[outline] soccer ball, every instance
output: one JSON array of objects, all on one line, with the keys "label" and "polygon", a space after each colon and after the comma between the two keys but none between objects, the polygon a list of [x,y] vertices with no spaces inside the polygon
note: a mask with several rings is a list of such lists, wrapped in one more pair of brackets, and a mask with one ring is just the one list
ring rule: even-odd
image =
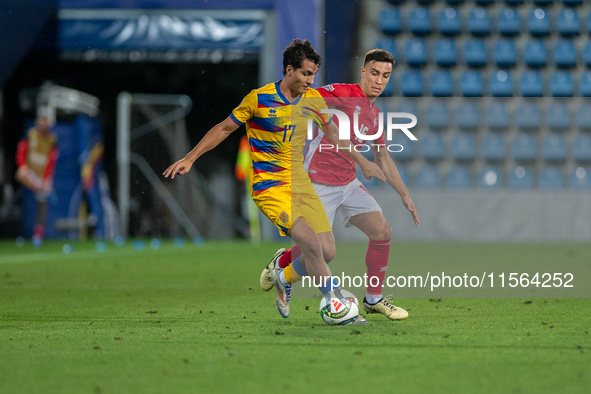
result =
[{"label": "soccer ball", "polygon": [[324,295],[320,303],[320,314],[327,325],[347,325],[352,324],[359,313],[359,304],[357,299],[354,294],[346,290],[336,289]]}]

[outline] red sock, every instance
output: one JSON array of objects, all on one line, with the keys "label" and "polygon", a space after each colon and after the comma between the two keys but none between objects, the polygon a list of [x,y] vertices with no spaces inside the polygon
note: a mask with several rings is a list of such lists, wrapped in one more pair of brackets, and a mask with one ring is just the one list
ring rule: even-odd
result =
[{"label": "red sock", "polygon": [[294,260],[301,255],[301,251],[299,247],[300,246],[294,245],[291,249],[287,250],[278,260],[278,265],[280,268],[284,268],[290,265],[293,260]]},{"label": "red sock", "polygon": [[[374,295],[378,295],[382,293],[382,287],[386,272],[388,261],[391,240],[370,240],[366,256],[366,261],[368,281],[367,293]],[[376,277],[377,279],[371,277]]]}]

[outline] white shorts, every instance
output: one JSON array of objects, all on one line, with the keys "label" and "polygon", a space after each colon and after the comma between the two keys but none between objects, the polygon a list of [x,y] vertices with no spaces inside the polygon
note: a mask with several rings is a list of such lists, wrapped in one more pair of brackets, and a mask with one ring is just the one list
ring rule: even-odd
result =
[{"label": "white shorts", "polygon": [[381,208],[377,202],[365,188],[357,178],[345,186],[335,186],[316,183],[312,183],[315,190],[323,205],[332,228],[335,213],[337,212],[344,226],[349,227],[353,226],[349,221],[351,217],[362,214],[372,212],[382,212]]}]

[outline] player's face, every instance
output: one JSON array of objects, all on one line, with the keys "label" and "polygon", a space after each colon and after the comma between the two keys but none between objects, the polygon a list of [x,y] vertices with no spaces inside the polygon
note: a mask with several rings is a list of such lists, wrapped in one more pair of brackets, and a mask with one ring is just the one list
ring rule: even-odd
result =
[{"label": "player's face", "polygon": [[314,82],[315,75],[318,71],[319,67],[314,62],[306,59],[302,63],[302,68],[294,69],[290,66],[288,66],[287,72],[286,76],[290,79],[290,90],[294,93],[300,94],[304,94],[307,90]]},{"label": "player's face", "polygon": [[392,72],[392,64],[388,62],[379,62],[373,61],[361,68],[361,79],[360,86],[362,90],[367,97],[378,97],[384,90],[388,82]]},{"label": "player's face", "polygon": [[47,117],[38,117],[36,120],[36,127],[39,131],[46,132],[44,131],[49,131],[49,121]]}]

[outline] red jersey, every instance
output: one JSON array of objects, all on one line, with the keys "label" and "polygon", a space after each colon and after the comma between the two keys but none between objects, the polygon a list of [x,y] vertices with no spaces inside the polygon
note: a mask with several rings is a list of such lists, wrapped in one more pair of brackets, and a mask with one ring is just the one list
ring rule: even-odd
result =
[{"label": "red jersey", "polygon": [[[373,135],[378,132],[380,111],[367,97],[357,84],[332,84],[316,89],[324,97],[327,105],[345,113],[349,119],[351,127],[350,134],[350,140],[356,146],[364,145],[366,142],[356,137],[354,130],[354,114],[358,113],[358,130],[360,134]],[[354,160],[341,151],[337,151],[334,147],[330,150],[331,142],[320,132],[310,144],[305,159],[305,167],[312,182],[338,186],[345,186],[356,178],[356,164]],[[367,145],[377,144],[385,146],[384,132],[380,137],[372,141],[367,141]],[[338,124],[337,116],[333,116],[333,120]],[[366,151],[367,147],[363,149],[359,147],[360,151]]]}]

